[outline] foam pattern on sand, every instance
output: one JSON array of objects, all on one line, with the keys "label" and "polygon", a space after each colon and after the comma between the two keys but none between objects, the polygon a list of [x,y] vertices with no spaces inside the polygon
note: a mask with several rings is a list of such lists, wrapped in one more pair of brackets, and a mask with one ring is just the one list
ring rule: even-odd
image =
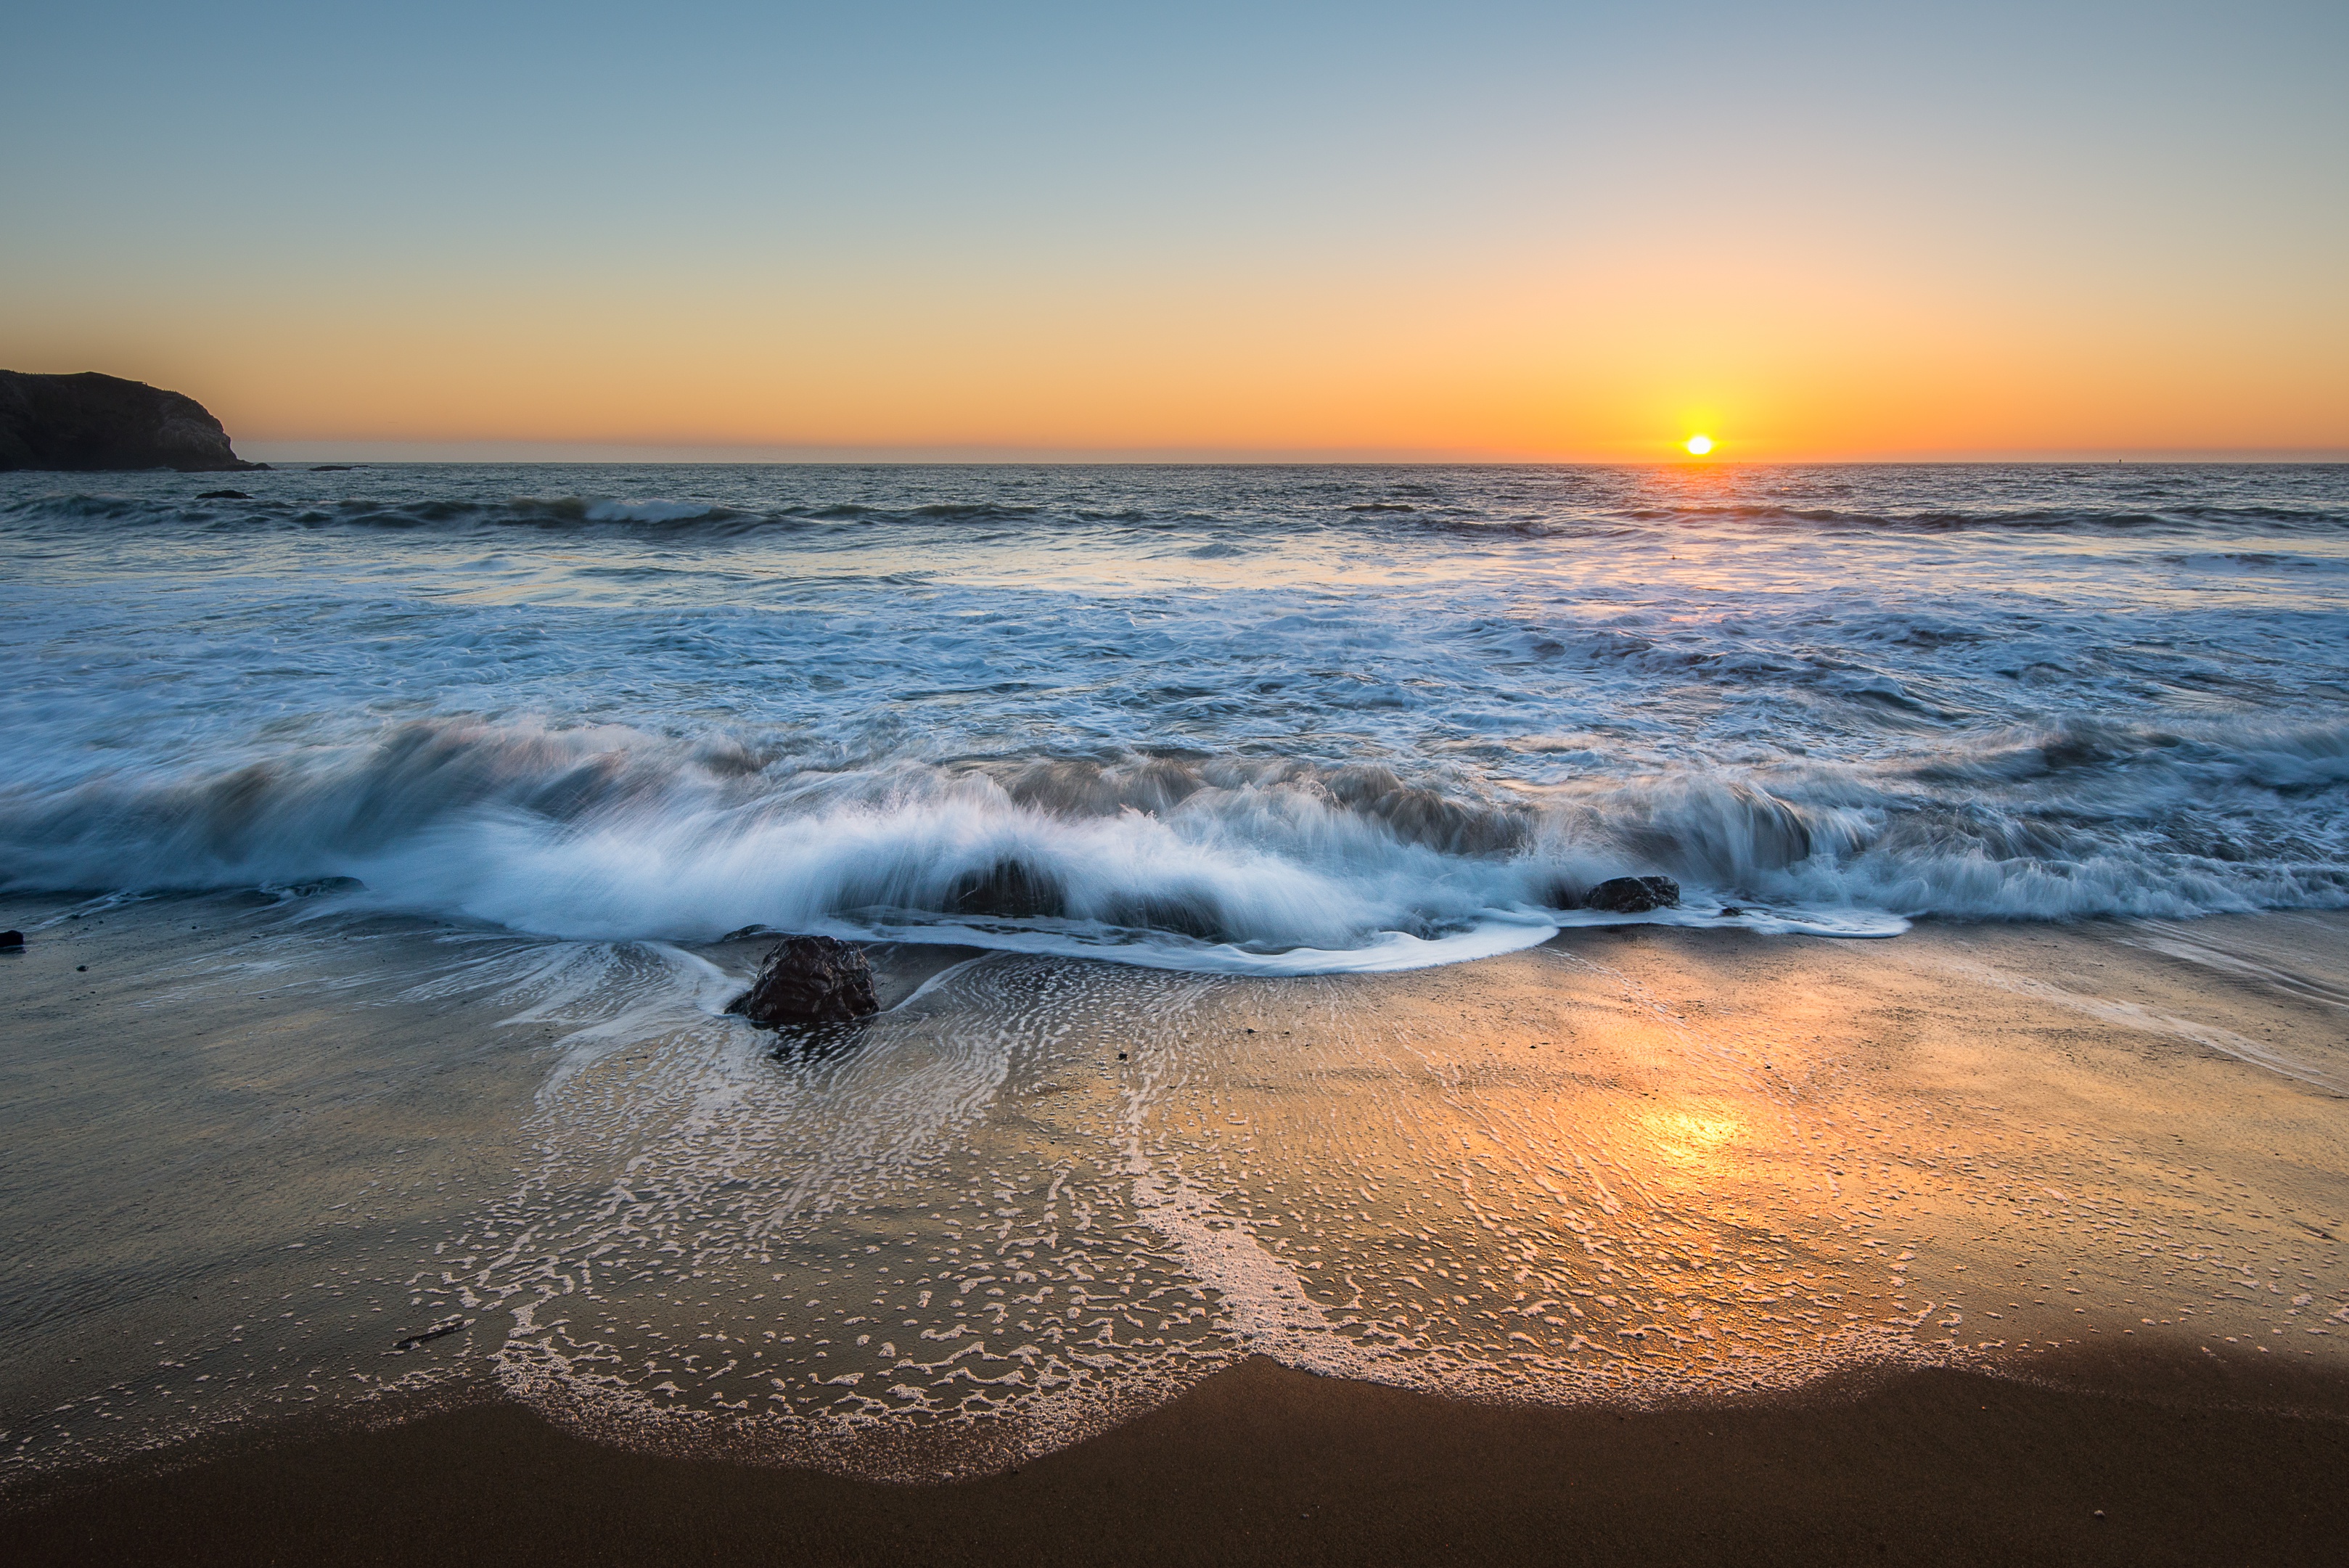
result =
[{"label": "foam pattern on sand", "polygon": [[[1783,985],[1769,963],[1740,961],[1730,995],[1638,976],[1643,937],[1619,932],[1447,969],[1270,979],[995,953],[948,966],[866,1024],[780,1038],[721,1013],[764,945],[546,941],[360,915],[329,891],[277,899],[98,899],[30,919],[35,965],[78,928],[157,955],[128,1012],[28,1071],[72,1088],[49,1125],[28,1091],[10,1106],[17,1160],[0,1189],[31,1240],[5,1324],[16,1348],[2,1484],[297,1411],[386,1419],[427,1400],[514,1396],[602,1439],[916,1480],[1002,1466],[1095,1432],[1250,1353],[1319,1372],[1487,1399],[1652,1402],[1755,1394],[1849,1368],[1992,1360],[2093,1335],[2161,1335],[2227,1353],[2326,1352],[2349,1330],[2349,1274],[2325,1226],[2340,1193],[2321,1160],[2349,1051],[2318,1033],[2251,1049],[2271,1027],[2178,993],[2092,988],[2127,944],[2080,947],[2069,970],[1933,943],[1813,945]],[[2205,926],[2145,925],[2129,937],[2232,975],[2271,975],[2293,1007],[2333,1009],[2338,976],[2284,948],[2222,947]],[[2020,1042],[2005,1068],[1954,1036],[1894,1075],[1880,1070],[1918,1006],[1993,1008],[1983,1038]],[[2215,1093],[2258,1093],[2255,1150],[2228,1122],[2181,1123]]]},{"label": "foam pattern on sand", "polygon": [[[1705,1101],[1709,1078],[1736,1109],[1621,1120],[1619,1099],[1563,1103],[1548,1089],[1578,1068],[1560,1055],[1499,1068],[1451,1065],[1437,1019],[1383,1020],[1335,981],[1300,994],[1255,984],[1003,956],[958,971],[912,1006],[776,1061],[754,1031],[712,1017],[643,1038],[582,1034],[539,1109],[545,1164],[419,1283],[434,1310],[509,1315],[502,1373],[514,1390],[588,1431],[655,1447],[709,1446],[912,1479],[1009,1461],[1092,1432],[1251,1352],[1315,1371],[1488,1398],[1650,1400],[1787,1387],[1841,1367],[1968,1359],[1979,1347],[1932,1295],[1883,1298],[1848,1289],[1849,1238],[1878,1197],[1831,1168],[1849,1137],[1774,1097],[1760,1067],[1687,1037],[1671,1066],[1681,1103]],[[1807,1184],[1799,1239],[1778,1202],[1787,1180]],[[1751,1169],[1756,1143],[1802,1162],[1795,1171]],[[1733,1139],[1746,1162],[1712,1157]]]}]

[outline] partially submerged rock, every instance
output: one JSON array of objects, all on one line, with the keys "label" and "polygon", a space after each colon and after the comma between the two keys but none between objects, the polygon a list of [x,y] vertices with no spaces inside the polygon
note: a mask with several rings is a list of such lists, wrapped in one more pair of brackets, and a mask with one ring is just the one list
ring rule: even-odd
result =
[{"label": "partially submerged rock", "polygon": [[1681,891],[1675,880],[1661,875],[1609,878],[1590,889],[1583,897],[1582,907],[1609,913],[1634,914],[1678,905]]},{"label": "partially submerged rock", "polygon": [[983,872],[968,873],[958,880],[951,897],[951,913],[965,916],[1019,919],[1062,917],[1066,913],[1065,894],[1060,882],[1047,872],[1007,857]]},{"label": "partially submerged rock", "polygon": [[770,951],[751,988],[728,1005],[727,1009],[762,1027],[849,1022],[878,1012],[872,967],[861,948],[827,936],[787,936]]},{"label": "partially submerged rock", "polygon": [[160,469],[189,472],[255,470],[268,465],[239,460],[220,421],[191,397],[102,374],[47,375],[0,371],[0,469],[45,469],[79,471]]}]

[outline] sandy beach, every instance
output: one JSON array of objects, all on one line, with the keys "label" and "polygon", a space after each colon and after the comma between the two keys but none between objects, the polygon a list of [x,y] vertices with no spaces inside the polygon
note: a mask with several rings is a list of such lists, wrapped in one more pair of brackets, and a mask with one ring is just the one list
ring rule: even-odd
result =
[{"label": "sandy beach", "polygon": [[[774,1057],[771,1037],[659,993],[647,955],[217,896],[94,908],[16,901],[36,941],[10,967],[26,1024],[7,1063],[10,1212],[26,1216],[10,1299],[8,1532],[16,1561],[471,1560],[557,1540],[587,1561],[1209,1561],[1676,1560],[2153,1561],[2328,1561],[2343,1543],[2349,1290],[2341,916],[1920,929],[1894,942],[1837,942],[1627,925],[1442,970],[1299,979],[1198,977],[1017,954],[876,948],[890,1010],[850,1037]],[[812,1191],[802,1137],[864,1153]],[[977,1101],[949,1069],[981,1037],[999,1067]],[[725,976],[756,962],[754,940],[688,954]],[[666,1093],[680,1123],[642,1118]]]},{"label": "sandy beach", "polygon": [[2349,1535],[2349,1385],[2303,1370],[2146,1351],[2045,1367],[2066,1382],[2127,1383],[2130,1393],[2099,1394],[1961,1371],[1907,1372],[1872,1384],[1826,1383],[1796,1398],[1661,1412],[1485,1407],[1310,1377],[1252,1358],[1129,1425],[1003,1475],[947,1486],[891,1486],[799,1470],[627,1453],[572,1438],[513,1406],[475,1407],[374,1432],[258,1447],[165,1474],[120,1480],[39,1510],[0,1514],[0,1544],[13,1563],[355,1563],[509,1562],[524,1555],[592,1563],[2336,1563]]},{"label": "sandy beach", "polygon": [[26,6],[5,31],[0,282],[0,1565],[2349,1565],[2349,5],[1683,6],[1040,5]]}]

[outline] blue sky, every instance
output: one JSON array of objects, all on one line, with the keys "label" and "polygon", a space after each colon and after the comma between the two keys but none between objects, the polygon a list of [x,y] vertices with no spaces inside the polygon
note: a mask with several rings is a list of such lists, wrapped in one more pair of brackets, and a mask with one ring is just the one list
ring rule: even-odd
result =
[{"label": "blue sky", "polygon": [[[2349,6],[416,6],[90,5],[17,10],[0,67],[0,364],[131,372],[141,364],[221,392],[263,434],[356,439],[545,437],[466,408],[447,428],[353,393],[323,360],[429,341],[442,362],[479,342],[484,374],[531,396],[524,363],[605,335],[640,380],[719,364],[755,398],[758,381],[727,349],[728,323],[800,374],[854,386],[874,441],[919,444],[991,419],[977,365],[1020,352],[1000,323],[1033,318],[1036,440],[1069,407],[1085,346],[1128,335],[1137,380],[1205,374],[1182,358],[1204,331],[1309,400],[1332,345],[1392,333],[1391,414],[1362,413],[1367,438],[1509,424],[1504,384],[1538,400],[1538,373],[1505,363],[1506,324],[1471,322],[1461,301],[1522,314],[1551,357],[1655,312],[1651,364],[1702,355],[1636,282],[1702,261],[1712,340],[1754,336],[1714,377],[1767,402],[1772,353],[1813,401],[1835,372],[1766,346],[1781,308],[1815,339],[1847,335],[1847,377],[1890,327],[1875,316],[1839,325],[1798,285],[1828,269],[1857,297],[2185,335],[2181,359],[2254,381],[2271,359],[2302,406],[2328,397],[2313,355],[2349,349],[2339,258],[2349,253]],[[918,338],[961,345],[940,381],[970,385],[893,429],[883,390],[857,378],[921,376]],[[648,407],[573,412],[595,438],[691,435]],[[1215,425],[1200,407],[1133,395],[1132,437]],[[812,416],[778,393],[771,428],[710,431],[789,446]],[[1634,345],[1584,368],[1590,387],[1637,384]],[[2295,433],[2349,444],[2349,401],[2322,408]],[[1451,402],[1413,415],[1406,381],[1444,382]]]}]

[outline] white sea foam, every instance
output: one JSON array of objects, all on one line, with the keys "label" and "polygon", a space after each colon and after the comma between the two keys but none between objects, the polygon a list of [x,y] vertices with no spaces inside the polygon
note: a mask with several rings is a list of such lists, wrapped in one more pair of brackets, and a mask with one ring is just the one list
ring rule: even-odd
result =
[{"label": "white sea foam", "polygon": [[1663,873],[1683,888],[1677,922],[1879,935],[1911,919],[2164,915],[2349,903],[2349,726],[2342,722],[2349,502],[2336,476],[2207,469],[2142,481],[2013,470],[1760,475],[1702,495],[1665,475],[1299,471],[1295,475],[612,470],[595,498],[564,497],[543,470],[415,470],[274,477],[226,516],[150,479],[99,497],[14,478],[0,491],[11,682],[0,694],[0,878],[11,889],[213,887],[355,879],[372,903],[575,938],[703,939],[745,924],[850,930],[1216,969],[1296,972],[1447,962],[1534,940],[1607,876]]},{"label": "white sea foam", "polygon": [[[256,1306],[316,1290],[303,1336],[214,1336],[212,1361],[107,1374],[60,1421],[123,1447],[241,1409],[430,1384],[398,1337],[453,1318],[514,1392],[607,1436],[704,1439],[910,1480],[1064,1443],[1245,1354],[1448,1393],[1555,1399],[1753,1390],[1869,1360],[1961,1359],[2016,1330],[1875,1274],[1867,1232],[1920,1190],[2013,1208],[2074,1183],[2045,1128],[2019,1128],[2011,1160],[1969,1161],[1900,1075],[1821,1070],[1788,1093],[1793,1044],[1722,1008],[1697,1018],[1568,947],[1511,961],[1561,967],[1557,1016],[1531,1016],[1532,986],[1483,1013],[1475,975],[1362,984],[1344,972],[1436,965],[1533,945],[1562,925],[1625,923],[1886,936],[1911,921],[2199,913],[2349,903],[2348,490],[2324,470],[1845,470],[1691,476],[1558,470],[600,470],[584,497],[568,470],[408,469],[242,477],[251,500],[202,503],[181,476],[0,477],[0,888],[98,893],[54,921],[170,920],[158,1005],[225,1007],[256,1093],[238,1097],[294,1219],[280,1260],[321,1258],[309,1201],[356,1170],[344,1144],[282,1141],[294,1070],[351,1042],[237,1026],[294,986],[355,1019],[435,1008],[435,1028],[350,1071],[352,1105],[474,1055],[528,1063],[511,1143],[469,1150],[492,1175],[460,1199],[436,1158],[361,1174],[380,1205],[373,1253],[249,1285]],[[750,949],[691,945],[755,926],[995,947],[853,1033],[787,1048],[721,1012]],[[2334,1085],[2321,1061],[2147,1001],[1989,975],[2032,1004]],[[116,1312],[153,1238],[125,1220],[101,1306],[79,1243],[53,1248],[39,1311]],[[1578,906],[1599,881],[1651,873],[1679,882],[1679,905],[1628,917]],[[183,933],[167,890],[260,887],[285,898],[198,900],[256,928]],[[2079,1209],[2083,1227],[2136,1224],[2137,1195],[2118,1191]],[[136,1099],[147,1080],[107,1057],[88,1088]],[[312,1328],[357,1350],[330,1375]]]}]

